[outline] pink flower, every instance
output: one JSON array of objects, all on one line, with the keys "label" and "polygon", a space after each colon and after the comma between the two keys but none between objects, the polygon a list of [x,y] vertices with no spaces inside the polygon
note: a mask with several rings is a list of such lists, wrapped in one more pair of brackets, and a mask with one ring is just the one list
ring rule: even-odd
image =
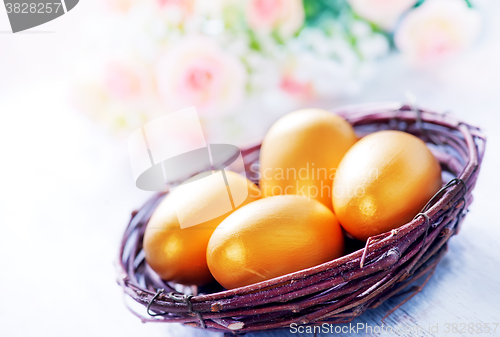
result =
[{"label": "pink flower", "polygon": [[194,0],[157,0],[158,4],[162,7],[180,7],[192,11],[193,6],[194,4]]},{"label": "pink flower", "polygon": [[285,92],[293,97],[306,101],[311,101],[314,97],[314,91],[313,84],[308,81],[300,81],[292,76],[290,75],[285,75],[282,79],[280,84],[280,88]]},{"label": "pink flower", "polygon": [[265,33],[276,31],[280,33],[284,38],[292,35],[300,29],[304,22],[304,10],[302,0],[248,0],[247,2],[246,13],[247,21],[252,29]]},{"label": "pink flower", "polygon": [[374,23],[387,30],[391,30],[395,25],[402,14],[413,6],[418,0],[347,0],[352,8],[357,14],[365,19]]},{"label": "pink flower", "polygon": [[112,60],[106,65],[104,71],[104,86],[111,97],[120,100],[128,100],[135,99],[152,93],[152,87],[151,78],[147,70],[139,62],[131,61]]},{"label": "pink flower", "polygon": [[219,115],[230,111],[240,102],[244,95],[246,79],[246,70],[239,60],[226,53],[211,40],[207,38],[196,37],[189,38],[174,46],[159,59],[156,70],[156,75],[159,93],[162,98],[171,108],[176,109],[194,105],[202,113]]},{"label": "pink flower", "polygon": [[395,43],[398,48],[412,64],[421,65],[435,63],[463,50],[473,41],[479,32],[480,24],[480,18],[478,13],[474,10],[468,7],[465,1],[457,0],[433,0],[431,1],[426,1],[419,7],[412,11],[404,18],[395,34]]},{"label": "pink flower", "polygon": [[125,13],[129,10],[132,5],[132,0],[105,0],[105,5],[113,11],[115,11]]},{"label": "pink flower", "polygon": [[171,22],[175,24],[180,24],[188,17],[194,13],[195,5],[195,0],[155,0],[162,11],[167,14],[167,19]]},{"label": "pink flower", "polygon": [[279,83],[279,88],[288,95],[290,99],[301,102],[308,102],[317,97],[314,85],[314,80],[311,75],[312,65],[309,63],[310,59],[309,55],[305,55],[300,55],[290,58],[282,65],[281,74],[281,79]]}]

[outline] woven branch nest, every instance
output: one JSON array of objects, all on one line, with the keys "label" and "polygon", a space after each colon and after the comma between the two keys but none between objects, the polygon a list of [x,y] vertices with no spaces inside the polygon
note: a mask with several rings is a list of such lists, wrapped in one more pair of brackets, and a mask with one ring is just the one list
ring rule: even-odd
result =
[{"label": "woven branch nest", "polygon": [[[131,220],[124,234],[118,258],[118,282],[122,287],[131,311],[145,322],[175,322],[209,330],[234,334],[284,328],[289,328],[290,324],[309,325],[347,323],[368,309],[377,307],[389,298],[405,290],[416,290],[403,303],[414,295],[427,281],[446,252],[448,239],[458,232],[473,198],[471,194],[476,182],[485,148],[485,138],[479,129],[448,115],[394,103],[346,107],[335,111],[351,123],[360,137],[378,130],[393,129],[405,131],[415,135],[425,141],[441,164],[446,180],[443,187],[412,221],[394,230],[368,239],[366,244],[354,245],[349,254],[321,265],[255,284],[226,291],[217,285],[202,288],[187,287],[165,282],[146,264],[142,247],[143,235],[150,216],[165,195],[160,193],[151,198],[140,210],[133,212]],[[242,150],[248,176],[251,180],[250,166],[258,162],[260,144]],[[427,275],[422,286],[409,287],[415,280]],[[138,307],[134,301],[144,305]],[[397,309],[398,304],[388,314]]]}]

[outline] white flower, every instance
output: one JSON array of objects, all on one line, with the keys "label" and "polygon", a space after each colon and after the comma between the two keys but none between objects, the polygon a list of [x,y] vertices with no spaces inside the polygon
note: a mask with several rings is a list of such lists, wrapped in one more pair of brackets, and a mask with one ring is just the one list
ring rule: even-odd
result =
[{"label": "white flower", "polygon": [[419,65],[434,63],[458,52],[466,48],[475,38],[479,32],[480,24],[480,19],[479,14],[475,10],[468,7],[465,1],[459,0],[434,0],[430,1],[426,1],[419,7],[412,11],[404,18],[395,34],[395,42],[397,47],[412,64]]},{"label": "white flower", "polygon": [[329,58],[319,57],[313,53],[307,52],[289,57],[283,68],[280,88],[286,93],[290,95],[290,98],[302,102],[310,102],[317,99],[332,97],[346,92],[347,83],[352,76],[352,69],[340,62]]},{"label": "white flower", "polygon": [[74,81],[71,99],[76,108],[84,112],[93,120],[104,125],[115,134],[123,136],[142,125],[160,112],[164,112],[159,101],[155,95],[154,84],[150,69],[140,59],[102,55],[94,60],[91,55],[78,63],[82,65],[75,70],[73,75]]},{"label": "white flower", "polygon": [[280,75],[279,68],[276,63],[276,60],[266,57],[260,53],[254,52],[249,52],[245,57],[245,62],[251,70],[249,75],[248,82],[250,88],[252,92],[257,92],[261,94],[269,93],[271,91],[279,87],[280,79]]},{"label": "white flower", "polygon": [[383,35],[379,34],[373,34],[370,36],[368,36],[358,39],[357,43],[357,47],[364,59],[368,60],[372,60],[377,58],[383,55],[386,55],[389,51],[389,44],[387,40]]},{"label": "white flower", "polygon": [[156,69],[156,75],[159,93],[165,104],[173,109],[195,106],[201,114],[219,116],[230,111],[240,103],[244,95],[247,76],[245,68],[238,59],[225,52],[211,39],[199,37],[187,37],[178,44],[172,44],[165,54],[160,57]]},{"label": "white flower", "polygon": [[195,0],[155,0],[159,9],[164,12],[167,19],[169,23],[176,24],[182,24],[184,20],[185,20],[194,13]]},{"label": "white flower", "polygon": [[394,27],[401,15],[415,4],[417,0],[348,0],[349,3],[353,10],[361,17],[378,25],[383,29],[390,30]]}]

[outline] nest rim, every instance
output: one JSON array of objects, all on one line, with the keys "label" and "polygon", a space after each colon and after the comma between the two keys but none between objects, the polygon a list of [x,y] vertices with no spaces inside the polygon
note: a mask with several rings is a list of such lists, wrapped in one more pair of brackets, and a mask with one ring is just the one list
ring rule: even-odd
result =
[{"label": "nest rim", "polygon": [[[401,129],[400,123],[405,123],[406,133],[413,125],[422,135],[430,131],[424,127],[437,126],[444,128],[441,133],[450,137],[450,142],[456,142],[456,151],[465,162],[461,170],[457,171],[461,161],[447,162],[449,172],[455,169],[454,177],[438,192],[412,221],[388,232],[369,238],[364,248],[316,266],[257,283],[238,288],[200,295],[183,293],[163,281],[142,261],[136,262],[141,253],[142,236],[149,217],[164,195],[160,193],[154,196],[142,206],[140,210],[134,211],[121,243],[117,262],[118,282],[127,296],[146,307],[146,314],[137,312],[128,305],[130,311],[144,322],[176,322],[208,330],[233,334],[287,328],[291,322],[304,325],[347,323],[370,308],[376,307],[423,276],[428,275],[420,289],[426,284],[446,250],[448,239],[457,233],[472,199],[471,193],[475,185],[484,154],[486,138],[479,128],[466,123],[446,113],[442,114],[395,102],[345,106],[331,111],[343,117],[352,125],[360,128],[378,123],[392,129]],[[319,294],[333,292],[338,285],[340,291],[333,306],[327,301],[303,307],[299,303],[314,301],[318,294],[318,290],[310,289],[312,285],[322,284],[336,278],[337,286],[319,290]],[[375,286],[376,291],[357,301],[359,290],[347,294],[345,285],[351,283],[367,291]],[[243,158],[253,157],[260,148],[259,143],[242,148]],[[382,272],[405,265],[411,259],[410,268],[391,276],[388,283],[382,283],[390,275]],[[145,264],[141,277],[143,284],[136,277],[137,268],[141,263]],[[386,317],[397,309],[399,305],[389,311]],[[406,303],[415,293],[399,304]],[[305,285],[293,291],[300,283]],[[447,226],[450,222],[454,223],[451,228]],[[288,310],[278,309],[280,305]],[[438,158],[442,166],[443,158]],[[394,288],[398,282],[403,284]],[[255,163],[255,158],[248,165]],[[302,311],[306,315],[299,316]]]}]

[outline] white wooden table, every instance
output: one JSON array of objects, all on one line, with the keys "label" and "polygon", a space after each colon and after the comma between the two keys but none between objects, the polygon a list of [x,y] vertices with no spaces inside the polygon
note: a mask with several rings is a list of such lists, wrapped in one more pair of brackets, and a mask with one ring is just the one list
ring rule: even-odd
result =
[{"label": "white wooden table", "polygon": [[[116,284],[113,266],[122,232],[128,220],[130,211],[139,206],[150,195],[135,188],[129,167],[125,142],[112,140],[71,109],[65,99],[65,86],[61,79],[36,83],[30,80],[27,86],[10,89],[7,96],[5,89],[9,79],[0,78],[0,153],[0,336],[201,336],[222,336],[177,325],[143,324],[125,309],[120,288]],[[500,94],[500,49],[497,42],[500,35],[500,23],[490,20],[487,33],[474,51],[461,59],[429,72],[409,70],[396,56],[383,61],[379,74],[358,97],[337,104],[393,100],[402,100],[406,89],[413,91],[421,105],[437,109],[450,110],[458,116],[483,127],[489,136],[486,155],[474,195],[475,200],[459,234],[451,239],[448,252],[424,290],[389,317],[385,323],[394,330],[419,326],[423,328],[422,336],[458,336],[470,333],[446,333],[446,324],[469,324],[500,323],[500,222],[498,218],[500,182]],[[381,318],[397,299],[375,310],[370,310],[353,322],[381,328]],[[246,336],[290,336],[289,330]],[[486,14],[491,17],[499,17],[500,7],[497,3]],[[414,336],[409,331],[391,335]],[[0,36],[1,51],[6,45]],[[392,334],[373,333],[384,337]],[[500,335],[500,326],[495,334]]]}]

